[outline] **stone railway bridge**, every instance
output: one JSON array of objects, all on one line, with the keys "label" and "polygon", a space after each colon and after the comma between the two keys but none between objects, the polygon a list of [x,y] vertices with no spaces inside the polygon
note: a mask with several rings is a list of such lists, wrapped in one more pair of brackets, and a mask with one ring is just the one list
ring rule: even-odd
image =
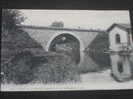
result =
[{"label": "stone railway bridge", "polygon": [[27,26],[24,25],[20,27],[25,31],[34,39],[43,46],[43,48],[47,51],[54,50],[55,44],[55,43],[59,43],[59,41],[64,40],[72,41],[77,42],[77,43],[79,50],[79,55],[81,55],[77,57],[79,57],[79,63],[77,64],[82,64],[84,61],[84,54],[85,56],[84,52],[85,48],[93,41],[96,36],[100,31],[95,30],[79,29],[65,28],[61,28],[47,27],[31,26]]}]

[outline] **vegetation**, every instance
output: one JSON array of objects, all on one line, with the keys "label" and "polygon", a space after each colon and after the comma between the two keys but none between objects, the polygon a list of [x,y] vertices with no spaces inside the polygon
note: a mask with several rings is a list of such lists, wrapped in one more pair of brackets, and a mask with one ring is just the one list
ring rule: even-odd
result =
[{"label": "vegetation", "polygon": [[23,22],[24,22],[25,18],[26,17],[23,17],[21,12],[19,10],[13,9],[3,9],[2,12],[2,33],[3,35],[1,36],[7,36],[9,32],[10,34],[13,33],[14,33],[14,31],[19,29],[18,26],[19,25]]},{"label": "vegetation", "polygon": [[57,54],[53,56],[49,56],[47,57],[48,59],[48,63],[43,64],[38,68],[37,72],[35,72],[36,79],[35,82],[50,83],[58,83],[65,82],[74,81],[78,81],[79,79],[78,69],[76,64],[72,61],[70,56],[64,53],[55,53]]},{"label": "vegetation", "polygon": [[[72,62],[70,56],[66,54],[61,54],[50,56],[52,55],[48,54],[46,55],[47,52],[45,52],[41,45],[38,43],[33,39],[24,31],[17,25],[19,25],[23,22],[25,18],[22,15],[18,10],[10,9],[6,9],[2,10],[2,38],[1,47],[2,45],[1,54],[1,70],[2,82],[5,83],[12,83],[10,82],[17,84],[25,84],[34,81],[39,81],[44,83],[51,82],[57,82],[74,81],[78,80],[78,71],[76,66],[75,63]],[[62,24],[58,26],[63,26]],[[37,56],[37,55],[41,55],[42,56]]]},{"label": "vegetation", "polygon": [[110,66],[110,61],[109,54],[108,54],[104,52],[108,51],[109,47],[108,34],[105,32],[101,33],[100,32],[92,42],[90,45],[90,46],[87,47],[85,51],[94,61],[95,62],[99,65],[99,70],[101,68],[102,69],[106,68]]},{"label": "vegetation", "polygon": [[1,48],[2,46],[1,53],[1,69],[2,75],[1,75],[4,81],[9,82],[21,83],[25,83],[29,81],[33,77],[30,77],[32,72],[29,65],[28,66],[24,63],[30,60],[33,55],[30,52],[26,51],[24,52],[25,49],[28,48],[26,49],[36,48],[40,50],[43,50],[42,46],[39,44],[33,39],[24,31],[19,28],[18,25],[19,25],[23,22],[25,18],[21,15],[20,11],[13,9],[6,9],[2,10],[2,31]]}]

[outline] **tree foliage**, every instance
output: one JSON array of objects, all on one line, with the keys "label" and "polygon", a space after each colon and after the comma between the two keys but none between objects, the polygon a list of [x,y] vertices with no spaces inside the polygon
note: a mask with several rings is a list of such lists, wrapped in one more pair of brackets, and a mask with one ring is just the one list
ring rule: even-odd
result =
[{"label": "tree foliage", "polygon": [[[33,39],[28,35],[28,33],[19,28],[18,25],[20,25],[24,20],[24,18],[18,10],[13,10],[7,9],[2,11],[2,28],[3,28],[2,32],[4,35],[2,38],[2,56],[1,60],[2,64],[1,68],[3,73],[2,78],[3,83],[8,83],[25,84],[35,80],[40,81],[45,83],[50,82],[58,82],[73,81],[77,81],[79,78],[77,67],[70,57],[67,55],[56,55],[52,57],[50,54],[47,58],[42,56],[43,57],[39,57],[35,56],[38,55],[38,52],[44,52],[44,50],[40,44],[39,44]],[[63,27],[63,23],[61,23],[55,24],[56,22],[52,24],[54,25],[53,26],[59,27]],[[46,53],[41,53],[41,55],[44,54]]]},{"label": "tree foliage", "polygon": [[[29,63],[29,59],[33,59],[33,55],[31,54],[30,54],[32,50],[35,51],[35,50],[44,51],[41,45],[28,35],[28,33],[21,29],[19,25],[23,22],[25,18],[22,15],[20,11],[13,9],[5,9],[3,10],[2,11],[2,32],[1,49],[1,72],[5,73],[4,74],[2,79],[4,79],[3,81],[7,82],[24,83],[25,83],[33,79],[33,69],[31,69],[32,64],[27,64],[28,61]],[[29,49],[27,53],[25,50],[27,49]],[[31,61],[30,63],[32,63]]]},{"label": "tree foliage", "polygon": [[18,25],[20,25],[23,21],[24,23],[25,17],[21,15],[23,14],[18,10],[14,9],[13,9],[3,9],[2,12],[2,33],[7,33],[8,35],[9,31],[16,31],[14,30],[18,29]]},{"label": "tree foliage", "polygon": [[56,55],[52,56],[48,56],[48,63],[42,64],[42,66],[39,66],[38,70],[36,70],[38,71],[34,73],[35,75],[35,82],[44,83],[55,83],[70,82],[75,82],[80,80],[80,78],[77,65],[72,61],[72,57],[71,57],[68,55],[64,53],[56,53]]}]

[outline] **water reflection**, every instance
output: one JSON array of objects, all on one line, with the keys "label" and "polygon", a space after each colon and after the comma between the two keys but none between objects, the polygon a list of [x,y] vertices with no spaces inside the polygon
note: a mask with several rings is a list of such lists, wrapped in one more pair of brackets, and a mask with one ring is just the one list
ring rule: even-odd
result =
[{"label": "water reflection", "polygon": [[131,79],[133,75],[132,71],[133,73],[133,55],[129,54],[131,55],[125,55],[127,54],[123,55],[116,53],[114,54],[110,54],[111,64],[112,65],[111,72],[112,70],[111,74],[115,80],[122,82],[125,81],[131,80]]}]

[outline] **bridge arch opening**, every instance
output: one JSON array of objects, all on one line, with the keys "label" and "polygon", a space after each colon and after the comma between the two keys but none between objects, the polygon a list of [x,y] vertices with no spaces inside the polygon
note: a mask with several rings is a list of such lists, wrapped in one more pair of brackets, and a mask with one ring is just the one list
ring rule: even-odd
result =
[{"label": "bridge arch opening", "polygon": [[54,52],[63,51],[68,51],[72,58],[75,62],[76,64],[80,63],[81,57],[81,43],[79,39],[80,38],[78,38],[71,34],[67,33],[61,33],[63,34],[59,34],[53,37],[49,43],[48,47],[47,48],[48,51],[56,51]]}]

